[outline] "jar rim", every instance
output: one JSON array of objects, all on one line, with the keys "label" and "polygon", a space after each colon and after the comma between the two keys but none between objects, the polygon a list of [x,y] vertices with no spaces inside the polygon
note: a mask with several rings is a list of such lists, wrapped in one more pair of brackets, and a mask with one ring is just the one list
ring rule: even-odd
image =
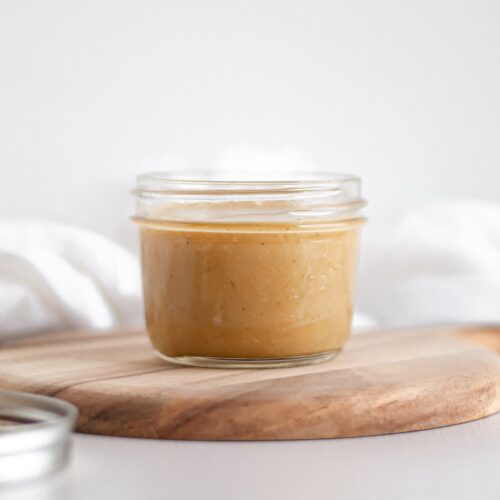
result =
[{"label": "jar rim", "polygon": [[223,173],[215,171],[183,172],[153,171],[138,175],[135,194],[166,194],[170,193],[185,194],[220,194],[263,193],[279,193],[324,190],[336,190],[341,191],[343,186],[356,186],[355,191],[359,191],[361,180],[358,176],[349,174],[324,172],[295,172],[282,176],[268,179],[269,174],[245,178],[231,173],[231,177],[224,178],[220,177]]},{"label": "jar rim", "polygon": [[361,195],[361,179],[355,175],[312,172],[287,174],[287,179],[269,179],[269,175],[242,179],[239,174],[231,175],[230,179],[217,178],[217,172],[201,172],[194,173],[156,172],[146,173],[138,176],[136,187],[132,192],[135,197],[136,204],[135,219],[140,220],[172,221],[223,222],[231,223],[254,222],[308,222],[306,223],[362,218],[361,209],[367,204]]}]

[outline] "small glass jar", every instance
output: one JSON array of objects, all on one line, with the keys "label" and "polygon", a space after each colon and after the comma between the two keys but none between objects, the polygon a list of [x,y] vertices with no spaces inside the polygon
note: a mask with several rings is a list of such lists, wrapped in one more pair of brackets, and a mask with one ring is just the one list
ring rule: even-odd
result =
[{"label": "small glass jar", "polygon": [[266,181],[193,180],[174,178],[166,173],[150,173],[139,176],[135,190],[136,210],[133,220],[139,224],[146,323],[151,342],[158,355],[168,361],[182,364],[209,367],[272,367],[304,365],[329,360],[342,348],[350,332],[360,230],[365,220],[360,213],[365,201],[361,197],[359,178],[348,175],[316,175],[290,180]]}]

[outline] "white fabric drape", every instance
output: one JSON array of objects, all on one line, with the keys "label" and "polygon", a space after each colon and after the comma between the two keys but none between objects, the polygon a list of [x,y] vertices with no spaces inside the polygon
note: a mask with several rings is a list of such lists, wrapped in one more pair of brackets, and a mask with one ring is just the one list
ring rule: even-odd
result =
[{"label": "white fabric drape", "polygon": [[137,259],[130,253],[116,244],[91,231],[55,223],[14,221],[0,223],[0,340],[16,335],[20,336],[41,331],[77,328],[106,329],[117,325],[138,324],[142,321],[140,276]]},{"label": "white fabric drape", "polygon": [[[449,202],[429,205],[407,212],[396,224],[383,230],[368,232],[363,242],[363,256],[358,289],[357,311],[354,326],[374,326],[420,325],[437,323],[500,322],[500,205],[486,202]],[[78,328],[105,329],[123,325],[139,325],[143,323],[141,286],[138,260],[135,255],[111,241],[91,231],[56,223],[15,221],[0,223],[0,340],[42,331]]]}]

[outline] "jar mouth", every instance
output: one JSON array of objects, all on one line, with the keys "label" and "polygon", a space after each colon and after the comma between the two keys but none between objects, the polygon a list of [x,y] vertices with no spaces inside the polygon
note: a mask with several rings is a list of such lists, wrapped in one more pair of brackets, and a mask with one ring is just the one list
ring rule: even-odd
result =
[{"label": "jar mouth", "polygon": [[352,195],[359,194],[351,191],[360,191],[360,178],[354,175],[340,173],[318,172],[297,172],[278,176],[266,173],[257,176],[253,174],[229,173],[206,171],[196,172],[163,172],[157,171],[145,173],[138,176],[135,194],[173,193],[198,194],[202,193],[211,194],[239,194],[243,192],[254,193],[270,193],[327,190],[339,192],[349,187]]},{"label": "jar mouth", "polygon": [[266,174],[245,176],[240,173],[223,173],[207,171],[200,171],[195,173],[157,172],[146,173],[138,176],[136,187],[132,192],[136,199],[136,207],[135,218],[144,220],[194,222],[201,223],[291,222],[295,223],[332,221],[361,218],[361,209],[366,203],[361,194],[361,179],[355,175],[320,172],[287,174],[286,177]]}]

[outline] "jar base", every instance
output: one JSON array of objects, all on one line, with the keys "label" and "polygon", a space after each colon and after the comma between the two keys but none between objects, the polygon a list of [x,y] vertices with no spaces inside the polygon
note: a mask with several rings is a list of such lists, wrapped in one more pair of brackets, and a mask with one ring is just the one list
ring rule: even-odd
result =
[{"label": "jar base", "polygon": [[216,357],[194,356],[167,356],[155,350],[155,353],[162,359],[169,362],[186,366],[210,368],[237,369],[268,368],[283,368],[310,365],[325,362],[334,358],[340,352],[340,349],[314,354],[281,358],[230,358]]}]

